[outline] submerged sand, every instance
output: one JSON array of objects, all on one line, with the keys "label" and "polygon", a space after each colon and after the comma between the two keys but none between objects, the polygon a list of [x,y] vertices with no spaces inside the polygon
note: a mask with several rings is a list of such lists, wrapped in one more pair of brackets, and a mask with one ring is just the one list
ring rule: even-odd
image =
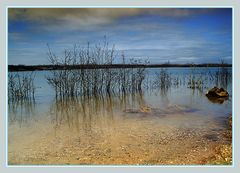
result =
[{"label": "submerged sand", "polygon": [[227,147],[228,152],[231,152],[231,139],[224,134],[229,130],[225,123],[226,119],[222,118],[216,119],[198,116],[191,112],[180,113],[175,113],[167,114],[161,117],[145,114],[131,114],[123,113],[124,116],[114,119],[103,117],[97,120],[91,120],[91,122],[78,120],[69,121],[63,121],[58,123],[42,120],[20,127],[18,123],[12,124],[9,128],[8,161],[9,165],[22,164],[26,165],[39,164],[83,165],[88,164],[93,165],[97,164],[106,165],[170,165],[180,165],[185,164],[189,165],[196,164],[231,164],[231,153],[228,154],[226,162],[217,162],[219,151],[216,149],[223,146]]}]

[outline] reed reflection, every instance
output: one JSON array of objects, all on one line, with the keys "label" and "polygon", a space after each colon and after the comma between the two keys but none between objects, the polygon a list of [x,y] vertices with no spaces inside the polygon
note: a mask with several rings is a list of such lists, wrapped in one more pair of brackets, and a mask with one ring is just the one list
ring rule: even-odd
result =
[{"label": "reed reflection", "polygon": [[51,116],[51,121],[54,125],[54,129],[57,131],[61,126],[65,126],[67,125],[69,129],[80,131],[90,132],[95,130],[110,129],[116,124],[117,119],[121,119],[124,115],[123,113],[127,108],[132,107],[140,107],[146,105],[144,98],[143,92],[138,92],[133,94],[128,95],[124,94],[118,95],[109,95],[98,97],[99,96],[89,97],[70,97],[63,99],[55,100],[51,106],[50,110]]},{"label": "reed reflection", "polygon": [[21,128],[23,124],[26,123],[30,122],[31,120],[35,120],[35,116],[36,114],[35,109],[36,105],[35,100],[15,100],[17,101],[12,101],[8,102],[8,117],[9,125],[13,124],[14,123],[18,123]]}]

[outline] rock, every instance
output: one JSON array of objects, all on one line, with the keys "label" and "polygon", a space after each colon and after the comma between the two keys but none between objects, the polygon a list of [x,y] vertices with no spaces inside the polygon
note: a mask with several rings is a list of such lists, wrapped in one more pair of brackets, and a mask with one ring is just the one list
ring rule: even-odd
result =
[{"label": "rock", "polygon": [[211,89],[206,93],[207,98],[208,97],[213,97],[217,98],[228,97],[229,95],[227,91],[222,88],[215,87]]},{"label": "rock", "polygon": [[138,109],[128,109],[124,110],[124,112],[129,113],[151,113],[152,111],[151,107],[147,106],[142,106]]},{"label": "rock", "polygon": [[140,108],[140,112],[144,113],[148,113],[151,112],[151,107],[147,106],[143,106]]}]

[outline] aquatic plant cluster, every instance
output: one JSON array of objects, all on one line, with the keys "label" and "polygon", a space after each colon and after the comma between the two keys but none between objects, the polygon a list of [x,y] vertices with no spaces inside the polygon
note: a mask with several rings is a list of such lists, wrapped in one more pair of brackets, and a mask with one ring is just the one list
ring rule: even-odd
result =
[{"label": "aquatic plant cluster", "polygon": [[215,86],[221,87],[223,88],[227,88],[228,83],[232,80],[232,75],[227,68],[227,67],[224,66],[224,62],[222,60],[222,63],[215,73],[212,73],[206,69],[205,71],[206,71],[205,73],[194,67],[193,67],[188,79],[188,88],[194,89],[198,89],[202,90],[207,87],[207,83],[209,83],[209,81],[213,82]]},{"label": "aquatic plant cluster", "polygon": [[232,79],[232,75],[226,67],[218,67],[218,69],[214,72],[210,71],[206,66],[205,70],[203,67],[199,68],[193,66],[193,67],[190,68],[190,73],[184,74],[171,74],[168,70],[167,68],[162,68],[151,77],[148,74],[144,80],[143,85],[146,89],[154,90],[159,89],[164,92],[166,92],[169,88],[174,87],[176,88],[181,86],[182,87],[186,87],[193,90],[198,90],[202,92],[205,90],[203,89],[208,89],[214,86],[218,86],[220,88],[226,88],[226,90],[229,83],[230,83]]},{"label": "aquatic plant cluster", "polygon": [[18,73],[12,74],[14,73],[8,73],[8,100],[11,101],[30,100],[34,99],[36,86],[35,88],[34,83],[35,73],[32,72],[32,73],[21,74],[21,75]]},{"label": "aquatic plant cluster", "polygon": [[164,89],[168,89],[172,84],[171,74],[169,73],[168,73],[167,69],[160,69],[160,71],[155,73],[155,77],[153,83],[153,87],[156,88]]},{"label": "aquatic plant cluster", "polygon": [[[61,98],[72,96],[85,96],[110,95],[114,93],[124,93],[140,91],[142,90],[142,83],[144,79],[146,74],[146,70],[144,67],[134,68],[123,68],[111,69],[107,68],[103,69],[98,69],[97,65],[103,64],[112,65],[116,56],[116,51],[114,45],[110,46],[107,41],[104,41],[103,44],[97,44],[93,46],[89,44],[84,48],[79,47],[78,45],[74,45],[72,49],[66,50],[62,58],[58,57],[52,52],[50,47],[48,53],[49,59],[52,65],[64,65],[64,66],[81,64],[84,65],[91,65],[92,69],[81,69],[77,70],[75,69],[59,70],[51,71],[51,75],[46,76],[48,83],[55,89],[56,97]],[[143,62],[141,60],[137,60],[131,59],[130,64],[140,64],[147,63],[147,61]],[[122,64],[126,64],[123,52],[121,56],[122,60]]]}]

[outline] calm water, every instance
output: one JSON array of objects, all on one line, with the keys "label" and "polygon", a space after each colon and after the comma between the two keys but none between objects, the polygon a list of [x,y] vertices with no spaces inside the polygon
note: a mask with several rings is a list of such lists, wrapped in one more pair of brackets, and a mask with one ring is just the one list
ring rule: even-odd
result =
[{"label": "calm water", "polygon": [[[206,78],[203,90],[187,88],[187,84],[189,76],[193,70],[189,68],[169,68],[168,71],[172,78],[177,78],[181,80],[181,85],[172,85],[167,89],[164,90],[159,88],[150,87],[154,80],[155,74],[159,69],[148,69],[147,79],[144,81],[142,93],[130,94],[124,96],[116,94],[109,97],[93,97],[88,99],[74,98],[60,101],[55,99],[55,95],[54,91],[44,77],[51,74],[48,71],[36,72],[35,84],[37,88],[35,98],[35,102],[21,102],[9,104],[8,117],[8,158],[10,164],[198,164],[201,159],[210,155],[213,151],[214,146],[219,143],[229,142],[222,137],[222,133],[226,128],[224,122],[227,117],[232,113],[232,84],[230,80],[225,86],[230,95],[229,99],[220,104],[209,100],[205,95],[208,89],[216,85],[215,81],[210,77],[210,73],[215,73],[219,68],[198,68],[194,71],[195,75],[201,75]],[[231,72],[231,68],[227,69]],[[147,111],[142,111],[147,108]]]}]

